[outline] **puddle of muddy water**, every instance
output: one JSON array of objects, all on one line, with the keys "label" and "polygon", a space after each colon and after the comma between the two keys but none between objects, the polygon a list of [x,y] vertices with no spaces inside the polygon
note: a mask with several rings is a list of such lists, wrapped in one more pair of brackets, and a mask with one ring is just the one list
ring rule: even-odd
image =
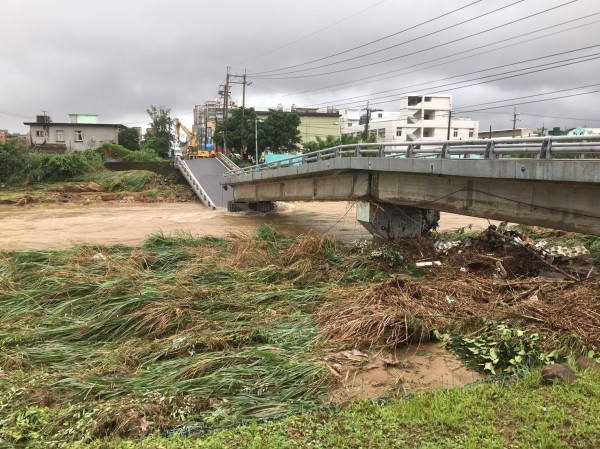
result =
[{"label": "puddle of muddy water", "polygon": [[[372,355],[367,358],[355,357],[346,360],[333,356],[331,366],[340,373],[341,386],[330,393],[330,400],[335,403],[340,403],[382,397],[399,396],[433,388],[443,388],[460,387],[483,378],[482,375],[466,368],[462,362],[435,343],[424,343],[415,347],[398,348],[394,353],[384,353]],[[383,359],[395,361],[394,366],[386,366]]]}]

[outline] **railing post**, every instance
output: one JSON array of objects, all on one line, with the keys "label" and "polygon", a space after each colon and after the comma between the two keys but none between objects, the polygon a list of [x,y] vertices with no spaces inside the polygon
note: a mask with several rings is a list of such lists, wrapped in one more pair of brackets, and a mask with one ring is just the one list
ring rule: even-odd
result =
[{"label": "railing post", "polygon": [[340,147],[338,146],[339,147],[335,147],[334,152],[334,158],[336,159],[340,157]]},{"label": "railing post", "polygon": [[415,155],[414,150],[414,144],[412,143],[410,143],[407,148],[406,155],[407,158],[414,158]]},{"label": "railing post", "polygon": [[355,152],[354,156],[356,157],[360,157],[361,153],[360,152],[360,146],[358,143],[355,148]]},{"label": "railing post", "polygon": [[317,161],[321,161],[322,160],[321,151],[318,151],[316,157],[317,155]]},{"label": "railing post", "polygon": [[489,159],[495,159],[496,155],[494,150],[495,148],[495,144],[493,140],[491,140],[486,144],[486,148],[484,154],[484,158]]},{"label": "railing post", "polygon": [[384,157],[385,155],[385,145],[380,145],[379,150],[378,156],[380,157]]},{"label": "railing post", "polygon": [[552,158],[551,151],[552,142],[551,138],[550,138],[542,140],[542,144],[540,149],[539,158],[542,159],[550,159]]},{"label": "railing post", "polygon": [[448,143],[444,143],[441,150],[441,155],[439,156],[443,159],[445,159],[449,157],[449,150],[450,144]]}]

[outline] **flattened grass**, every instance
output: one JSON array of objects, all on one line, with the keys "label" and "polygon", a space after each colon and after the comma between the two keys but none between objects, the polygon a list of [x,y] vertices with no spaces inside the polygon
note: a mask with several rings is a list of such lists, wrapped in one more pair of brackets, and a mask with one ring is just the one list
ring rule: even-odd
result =
[{"label": "flattened grass", "polygon": [[[254,236],[234,236],[228,240],[211,237],[196,238],[188,234],[152,235],[139,247],[83,245],[64,250],[10,252],[0,253],[1,288],[0,293],[0,396],[17,391],[0,411],[0,439],[17,445],[27,442],[84,441],[103,436],[125,436],[133,421],[139,426],[150,420],[144,433],[194,423],[228,424],[242,418],[263,417],[310,409],[319,404],[332,381],[314,351],[318,344],[319,332],[312,315],[327,298],[327,283],[342,276],[342,269],[320,256],[324,247],[331,251],[335,245],[313,235],[304,243],[284,236],[265,226]],[[37,417],[25,428],[19,428],[22,410],[33,410],[42,404],[56,411],[48,414],[43,407],[35,412]],[[79,429],[66,436],[63,431],[65,427]]]}]

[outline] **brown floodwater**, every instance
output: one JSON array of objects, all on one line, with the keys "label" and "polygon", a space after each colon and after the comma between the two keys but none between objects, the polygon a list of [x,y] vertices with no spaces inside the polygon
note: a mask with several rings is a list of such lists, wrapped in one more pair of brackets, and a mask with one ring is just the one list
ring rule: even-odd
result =
[{"label": "brown floodwater", "polygon": [[[27,249],[60,248],[76,243],[89,243],[106,244],[121,243],[131,245],[140,244],[148,234],[156,232],[171,233],[183,231],[199,236],[204,235],[224,236],[232,232],[253,232],[262,223],[272,224],[287,232],[299,234],[313,230],[331,235],[341,240],[353,240],[359,238],[371,238],[370,234],[356,221],[354,205],[344,202],[297,202],[293,203],[278,203],[277,210],[269,214],[247,213],[232,213],[209,210],[199,203],[105,203],[85,206],[69,204],[46,206],[35,205],[22,208],[13,206],[0,206],[0,249],[8,250]],[[476,229],[485,229],[489,223],[485,219],[442,213],[440,228],[444,230],[472,225]]]}]

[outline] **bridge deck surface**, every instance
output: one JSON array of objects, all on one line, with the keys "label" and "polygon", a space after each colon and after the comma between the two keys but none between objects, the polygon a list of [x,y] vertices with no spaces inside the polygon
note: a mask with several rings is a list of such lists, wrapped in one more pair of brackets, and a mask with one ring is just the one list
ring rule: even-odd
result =
[{"label": "bridge deck surface", "polygon": [[233,193],[232,189],[225,190],[220,184],[223,176],[228,170],[217,158],[209,158],[207,159],[196,159],[184,161],[187,165],[211,200],[212,200],[216,207],[227,208],[227,202],[233,200]]}]

